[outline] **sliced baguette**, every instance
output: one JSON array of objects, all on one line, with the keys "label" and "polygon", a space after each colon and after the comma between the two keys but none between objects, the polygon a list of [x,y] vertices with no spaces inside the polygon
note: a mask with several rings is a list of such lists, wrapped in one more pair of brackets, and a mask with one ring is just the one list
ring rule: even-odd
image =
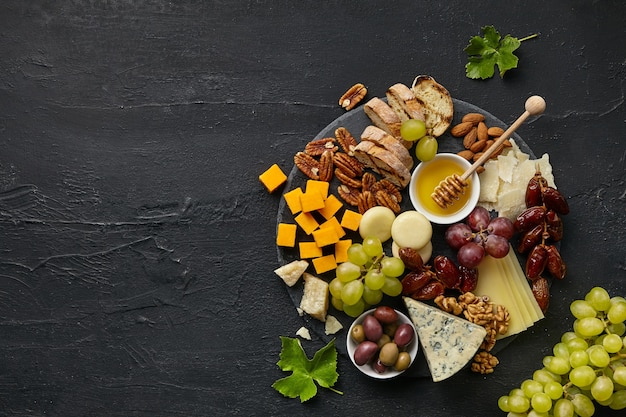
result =
[{"label": "sliced baguette", "polygon": [[411,176],[410,170],[400,161],[396,155],[383,147],[371,141],[361,141],[356,147],[354,151],[354,156],[364,165],[388,180],[403,190],[409,184]]},{"label": "sliced baguette", "polygon": [[413,159],[406,147],[404,147],[402,143],[383,130],[370,124],[363,132],[361,136],[361,141],[371,141],[393,153],[408,170],[411,170],[413,166]]},{"label": "sliced baguette", "polygon": [[396,113],[388,104],[378,97],[374,97],[364,104],[364,111],[371,121],[373,125],[383,130],[392,136],[399,139],[401,138],[400,129],[402,122]]},{"label": "sliced baguette", "polygon": [[409,87],[401,83],[393,84],[387,91],[386,94],[388,105],[393,109],[400,119],[403,122],[410,119],[415,119],[425,121],[425,117],[422,107]]},{"label": "sliced baguette", "polygon": [[421,104],[424,113],[426,126],[429,134],[435,137],[439,137],[447,130],[451,123],[454,113],[454,108],[452,99],[447,89],[437,82],[431,77],[427,75],[419,75],[415,80],[411,89],[417,100]]}]

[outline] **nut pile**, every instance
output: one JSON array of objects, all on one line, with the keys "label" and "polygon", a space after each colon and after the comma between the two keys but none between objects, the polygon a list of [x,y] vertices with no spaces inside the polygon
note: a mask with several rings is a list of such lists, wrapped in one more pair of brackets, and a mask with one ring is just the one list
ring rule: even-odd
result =
[{"label": "nut pile", "polygon": [[487,334],[475,357],[471,366],[472,371],[483,374],[489,374],[493,372],[495,367],[499,362],[497,358],[490,353],[495,345],[497,335],[506,334],[509,326],[509,313],[505,306],[495,304],[490,302],[488,296],[477,296],[470,292],[465,292],[457,298],[453,297],[447,297],[440,295],[433,300],[442,310],[455,315],[463,315],[468,321],[482,326],[487,330]]},{"label": "nut pile", "polygon": [[[457,154],[471,162],[478,160],[482,155],[505,131],[501,128],[496,126],[488,127],[485,121],[484,115],[477,113],[467,113],[462,118],[461,122],[451,127],[450,134],[454,137],[463,138],[463,145],[465,149]],[[495,158],[502,152],[504,148],[513,146],[509,140],[505,140],[503,144],[492,154],[491,159]]]},{"label": "nut pile", "polygon": [[335,136],[313,140],[305,145],[304,151],[297,152],[293,160],[298,169],[310,179],[329,182],[335,177],[340,183],[337,188],[338,195],[348,204],[357,208],[361,214],[375,206],[384,206],[389,208],[396,214],[401,212],[400,204],[402,200],[402,195],[400,189],[387,179],[379,179],[371,172],[367,171],[363,165],[354,155],[354,150],[357,145],[357,141],[345,127],[340,127],[335,130]]}]

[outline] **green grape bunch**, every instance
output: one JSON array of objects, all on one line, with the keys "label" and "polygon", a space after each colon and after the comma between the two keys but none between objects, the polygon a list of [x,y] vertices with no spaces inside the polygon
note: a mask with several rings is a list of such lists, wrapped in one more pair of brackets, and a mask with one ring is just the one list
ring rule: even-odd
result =
[{"label": "green grape bunch", "polygon": [[329,289],[331,296],[331,303],[337,310],[345,312],[348,316],[357,317],[369,307],[379,304],[385,295],[393,297],[400,295],[402,291],[402,285],[398,277],[403,274],[405,267],[403,261],[399,258],[385,255],[381,240],[377,237],[366,237],[362,243],[354,243],[348,249],[348,261],[339,264],[336,270],[336,277],[329,283]]},{"label": "green grape bunch", "polygon": [[531,378],[524,380],[520,385],[498,399],[498,407],[510,417],[540,417],[544,416],[563,417],[590,417],[594,415],[597,406],[603,406],[615,410],[626,409],[626,298],[619,296],[611,297],[604,288],[594,287],[581,299],[573,301],[570,305],[570,311],[575,319],[571,330],[564,333],[552,349],[552,354],[544,357],[542,363],[543,367],[535,371]]}]

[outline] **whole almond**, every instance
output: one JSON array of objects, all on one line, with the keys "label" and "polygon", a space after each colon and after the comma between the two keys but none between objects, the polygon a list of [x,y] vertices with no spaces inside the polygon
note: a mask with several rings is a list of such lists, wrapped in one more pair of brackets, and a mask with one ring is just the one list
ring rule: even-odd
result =
[{"label": "whole almond", "polygon": [[479,113],[468,113],[462,117],[462,122],[471,122],[475,125],[481,122],[485,119],[483,115]]},{"label": "whole almond", "polygon": [[462,122],[452,127],[450,133],[453,137],[462,137],[466,135],[473,127],[474,129],[474,124],[471,122]]},{"label": "whole almond", "polygon": [[472,128],[464,137],[463,144],[465,149],[470,149],[471,146],[476,142],[477,138],[477,129],[476,127],[472,127]]},{"label": "whole almond", "polygon": [[487,141],[485,140],[480,140],[482,141],[477,141],[468,149],[472,152],[475,153],[483,151],[485,148],[486,150]]},{"label": "whole almond", "polygon": [[512,147],[512,142],[511,144],[510,140],[506,139],[503,143],[504,147]]},{"label": "whole almond", "polygon": [[484,152],[477,152],[479,153],[475,153],[473,157],[473,162],[475,162],[482,157],[483,153]]},{"label": "whole almond", "polygon": [[469,161],[471,161],[473,158],[474,153],[472,151],[468,150],[464,150],[457,153],[457,155],[458,155]]},{"label": "whole almond", "polygon": [[496,126],[493,126],[488,128],[487,133],[490,137],[497,137],[501,136],[504,132],[505,131],[501,128]]},{"label": "whole almond", "polygon": [[487,125],[483,122],[481,120],[477,126],[477,132],[478,140],[488,140],[489,138]]}]

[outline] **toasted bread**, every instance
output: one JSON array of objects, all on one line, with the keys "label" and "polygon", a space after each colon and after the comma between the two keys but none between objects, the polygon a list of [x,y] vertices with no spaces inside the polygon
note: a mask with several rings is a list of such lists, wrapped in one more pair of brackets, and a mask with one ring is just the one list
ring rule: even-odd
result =
[{"label": "toasted bread", "polygon": [[409,184],[411,176],[410,170],[400,161],[396,155],[383,147],[371,141],[364,140],[357,145],[354,151],[354,155],[364,166],[368,167],[397,186],[403,189]]},{"label": "toasted bread", "polygon": [[383,130],[395,138],[401,138],[400,131],[401,124],[402,122],[396,113],[388,104],[378,97],[374,97],[364,104],[364,111],[371,121],[373,125]]},{"label": "toasted bread", "polygon": [[426,127],[429,134],[435,137],[441,136],[449,127],[452,121],[454,113],[454,108],[452,99],[447,89],[435,81],[432,77],[425,75],[419,75],[414,81],[411,89],[417,100],[421,104],[425,118]]},{"label": "toasted bread", "polygon": [[387,101],[389,105],[403,122],[409,119],[415,119],[425,121],[425,118],[422,106],[417,100],[414,94],[409,87],[400,83],[390,86],[386,93]]},{"label": "toasted bread", "polygon": [[411,170],[413,166],[413,158],[405,147],[395,138],[376,126],[371,125],[366,127],[361,136],[361,141],[371,141],[393,153],[408,170]]}]

